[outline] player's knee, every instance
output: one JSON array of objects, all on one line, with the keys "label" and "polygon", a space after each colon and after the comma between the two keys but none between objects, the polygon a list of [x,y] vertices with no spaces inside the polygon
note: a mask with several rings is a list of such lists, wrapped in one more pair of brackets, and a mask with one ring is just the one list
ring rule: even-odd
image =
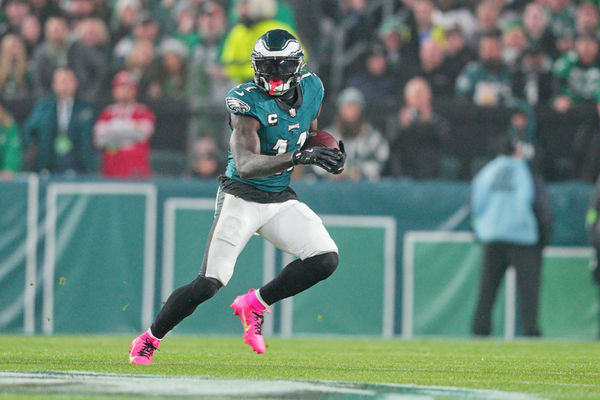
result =
[{"label": "player's knee", "polygon": [[199,304],[213,297],[218,291],[222,285],[217,280],[199,275],[192,283],[193,290],[192,295],[193,301]]},{"label": "player's knee", "polygon": [[338,254],[335,252],[329,252],[314,257],[319,258],[315,266],[314,272],[315,276],[318,280],[323,280],[328,278],[336,269],[338,265]]}]

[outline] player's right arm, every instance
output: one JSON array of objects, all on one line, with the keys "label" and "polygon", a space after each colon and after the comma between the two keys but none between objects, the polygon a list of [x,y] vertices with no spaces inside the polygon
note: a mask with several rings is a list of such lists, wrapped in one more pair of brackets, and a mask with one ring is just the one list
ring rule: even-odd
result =
[{"label": "player's right arm", "polygon": [[337,171],[341,159],[344,155],[339,150],[322,147],[317,147],[306,150],[299,150],[293,153],[286,153],[274,155],[264,155],[260,153],[260,140],[258,134],[260,123],[252,117],[235,114],[231,114],[231,121],[232,133],[230,141],[230,147],[237,171],[242,179],[249,179],[269,176],[287,169],[297,164],[312,164],[320,166],[329,172]]},{"label": "player's right arm", "polygon": [[247,116],[235,114],[231,114],[231,121],[232,133],[230,141],[230,147],[237,171],[242,179],[248,179],[269,176],[282,171],[292,166],[292,153],[286,153],[274,155],[264,155],[260,153],[260,140],[258,134],[260,124],[255,118]]}]

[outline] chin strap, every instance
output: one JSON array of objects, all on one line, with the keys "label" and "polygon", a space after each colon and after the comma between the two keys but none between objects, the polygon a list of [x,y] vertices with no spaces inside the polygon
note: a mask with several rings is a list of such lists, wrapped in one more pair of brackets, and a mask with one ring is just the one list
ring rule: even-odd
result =
[{"label": "chin strap", "polygon": [[270,87],[269,94],[272,95],[274,94],[274,91],[277,87],[282,85],[283,84],[283,80],[281,79],[277,79],[273,78],[269,80],[269,85]]}]

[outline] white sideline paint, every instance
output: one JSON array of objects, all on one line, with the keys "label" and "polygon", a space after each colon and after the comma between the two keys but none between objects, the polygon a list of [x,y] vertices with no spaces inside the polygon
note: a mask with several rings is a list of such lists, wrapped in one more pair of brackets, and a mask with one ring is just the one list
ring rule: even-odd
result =
[{"label": "white sideline paint", "polygon": [[[391,339],[394,335],[395,305],[395,264],[396,260],[395,256],[396,236],[396,221],[394,217],[388,216],[341,215],[320,215],[321,219],[326,227],[374,228],[383,228],[385,240],[384,245],[383,285],[384,291],[382,301],[382,337]],[[281,334],[284,338],[292,335],[293,329],[292,325],[293,317],[293,298],[289,298],[282,301]],[[281,263],[286,266],[294,258],[285,252]]]},{"label": "white sideline paint", "polygon": [[137,183],[54,183],[47,186],[45,233],[45,246],[43,270],[43,286],[42,329],[44,334],[52,334],[54,330],[54,286],[56,255],[56,223],[58,215],[57,200],[59,195],[85,195],[89,196],[98,195],[142,195],[146,197],[145,212],[144,241],[144,269],[142,293],[141,329],[146,329],[152,323],[154,300],[155,263],[156,226],[157,214],[157,190],[153,184]]},{"label": "white sideline paint", "polygon": [[35,332],[35,300],[37,284],[36,274],[37,266],[38,219],[39,209],[39,178],[37,174],[30,174],[28,177],[27,212],[26,256],[25,284],[24,291],[24,333],[32,336]]},{"label": "white sideline paint", "polygon": [[[413,337],[414,319],[414,247],[417,242],[445,242],[466,243],[474,241],[474,236],[471,232],[463,231],[452,232],[448,231],[409,231],[404,234],[403,251],[403,279],[402,322],[402,338],[409,339]],[[507,341],[515,338],[516,324],[516,271],[512,266],[507,269],[505,291],[505,319],[504,336]],[[547,246],[543,252],[543,257],[577,257],[588,258],[594,256],[594,250],[589,247],[575,247]]]},{"label": "white sideline paint", "polygon": [[39,393],[61,395],[89,396],[102,395],[138,396],[192,398],[276,398],[326,398],[408,400],[460,399],[471,398],[494,400],[536,400],[537,398],[526,394],[486,390],[448,387],[386,384],[367,384],[346,382],[320,381],[219,379],[152,375],[107,374],[75,371],[63,372],[0,372],[0,387],[3,393]]}]

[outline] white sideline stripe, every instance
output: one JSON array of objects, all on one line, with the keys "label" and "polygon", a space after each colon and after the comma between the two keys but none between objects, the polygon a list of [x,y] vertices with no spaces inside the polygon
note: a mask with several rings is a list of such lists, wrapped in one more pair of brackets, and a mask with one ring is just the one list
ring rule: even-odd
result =
[{"label": "white sideline stripe", "polygon": [[[275,263],[276,251],[276,247],[271,243],[264,239],[263,256],[263,285],[270,281],[275,277],[276,273]],[[265,318],[263,326],[263,331],[266,336],[272,336],[274,333],[274,318],[273,317],[269,318]]]},{"label": "white sideline stripe", "polygon": [[54,330],[54,286],[56,255],[56,237],[57,199],[59,195],[142,195],[146,196],[145,210],[144,245],[144,273],[142,285],[142,293],[141,328],[145,329],[152,322],[153,312],[155,269],[156,214],[157,210],[157,193],[156,188],[153,184],[133,183],[54,183],[48,185],[47,190],[45,231],[46,229],[43,275],[44,284],[43,291],[43,308],[42,330],[44,334],[52,334]]},{"label": "white sideline stripe", "polygon": [[[208,198],[192,198],[170,197],[165,200],[163,221],[164,225],[163,234],[163,255],[162,272],[161,301],[165,301],[174,289],[175,262],[176,222],[176,212],[179,210],[193,210],[210,211],[214,212],[216,205],[216,199]],[[263,282],[270,281],[275,275],[275,247],[270,243],[263,239]],[[271,318],[266,318],[263,327],[264,336],[272,335],[274,330],[274,324]]]},{"label": "white sideline stripe", "polygon": [[516,333],[516,278],[517,280],[516,269],[514,266],[509,266],[506,271],[505,280],[505,313],[504,318],[505,322],[504,331],[504,336],[505,340],[514,340]]},{"label": "white sideline stripe", "polygon": [[[384,290],[382,298],[382,337],[391,339],[394,335],[395,307],[395,269],[396,223],[395,217],[387,216],[345,215],[326,215],[321,216],[322,221],[326,227],[384,228],[384,257],[383,286]],[[293,331],[292,320],[293,322],[293,299],[289,298],[282,301],[281,334],[284,338],[292,335]],[[284,253],[282,264],[285,266],[294,259],[291,255]]]},{"label": "white sideline stripe", "polygon": [[163,259],[162,274],[161,301],[165,302],[174,288],[174,274],[175,252],[175,223],[176,211],[180,209],[205,210],[214,210],[215,206],[215,200],[210,198],[176,198],[170,197],[165,200],[164,206],[163,227]]},{"label": "white sideline stripe", "polygon": [[24,333],[32,336],[35,332],[35,300],[37,284],[36,278],[37,260],[38,224],[39,202],[39,179],[37,174],[30,174],[28,177],[27,218],[26,249],[26,263],[25,276],[24,299]]},{"label": "white sideline stripe", "polygon": [[[403,247],[403,267],[402,338],[409,339],[413,337],[414,321],[414,246],[416,242],[434,243],[439,242],[474,242],[474,236],[472,232],[464,231],[451,232],[445,231],[407,231],[404,236]],[[505,294],[505,338],[509,340],[513,339],[515,334],[516,314],[516,273],[512,267],[507,270]],[[567,246],[549,246],[543,249],[543,257],[584,258],[591,258],[594,254],[594,250],[589,247]]]},{"label": "white sideline stripe", "polygon": [[16,372],[0,371],[0,383],[5,393],[43,394],[87,396],[104,395],[167,397],[196,398],[239,398],[243,397],[262,398],[283,398],[330,397],[386,399],[410,399],[429,400],[447,398],[473,398],[491,400],[538,400],[535,396],[521,393],[492,390],[442,386],[425,386],[375,383],[371,384],[351,382],[329,381],[246,379],[216,378],[155,375],[98,373],[78,371],[54,372]]},{"label": "white sideline stripe", "polygon": [[[285,338],[291,337],[293,332],[293,297],[289,297],[282,300],[281,305],[281,336]],[[281,260],[282,268],[294,260],[294,258],[290,253],[283,252],[283,255]]]},{"label": "white sideline stripe", "polygon": [[384,260],[383,283],[384,292],[382,302],[382,337],[391,339],[394,335],[395,309],[396,261],[396,221],[394,217],[390,216],[347,215],[323,215],[321,218],[326,226],[349,227],[380,228],[384,228]]},{"label": "white sideline stripe", "polygon": [[402,339],[411,339],[413,334],[414,293],[414,243],[416,240],[415,232],[407,232],[404,236],[403,244],[402,283],[403,288],[402,293]]},{"label": "white sideline stripe", "polygon": [[560,257],[565,258],[589,258],[593,257],[595,253],[593,247],[580,247],[572,246],[574,247],[560,246],[551,246],[545,248],[543,252],[543,256],[556,258]]},{"label": "white sideline stripe", "polygon": [[468,204],[464,204],[448,218],[445,222],[440,225],[437,229],[441,231],[452,231],[458,227],[465,219],[467,219],[470,213],[470,208]]}]

